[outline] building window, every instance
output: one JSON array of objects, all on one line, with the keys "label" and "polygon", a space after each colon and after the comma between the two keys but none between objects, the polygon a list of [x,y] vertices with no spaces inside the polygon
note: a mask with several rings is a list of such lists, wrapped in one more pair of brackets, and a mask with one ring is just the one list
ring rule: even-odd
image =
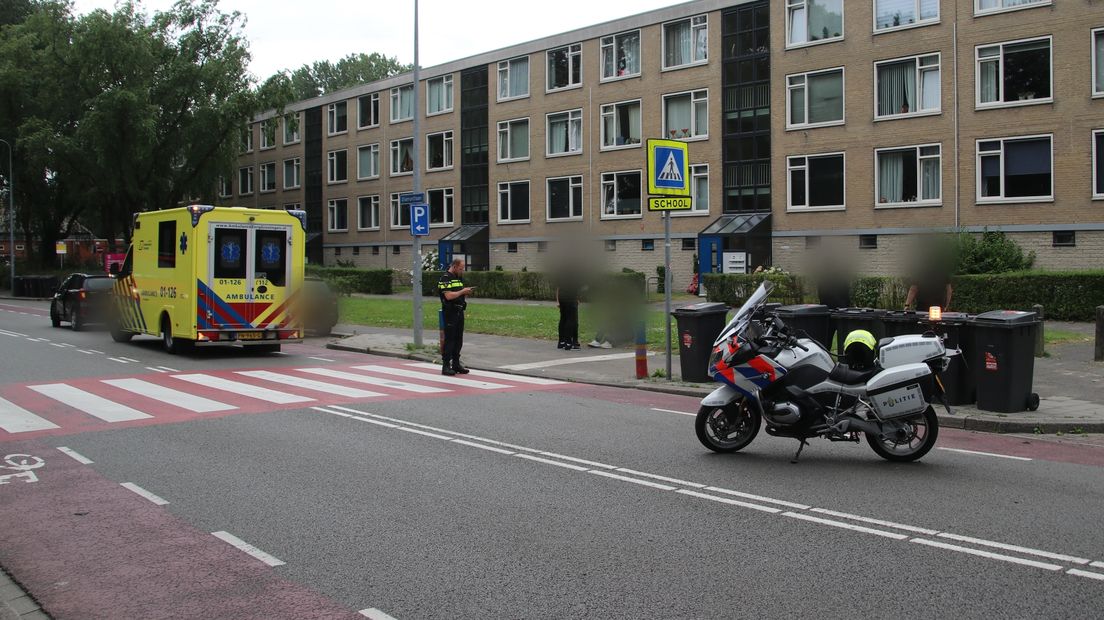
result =
[{"label": "building window", "polygon": [[581,128],[582,130],[581,109],[547,115],[547,156],[578,154],[582,152]]},{"label": "building window", "polygon": [[1104,199],[1104,129],[1093,131],[1092,159],[1093,163],[1093,195],[1094,199]]},{"label": "building window", "polygon": [[787,161],[788,175],[788,207],[794,210],[841,209],[845,208],[845,156],[842,152],[818,155],[789,157]]},{"label": "building window", "polygon": [[844,123],[844,71],[842,67],[823,71],[787,76],[787,128],[802,128]]},{"label": "building window", "polygon": [[283,165],[283,185],[284,189],[294,189],[300,187],[301,160],[297,157],[292,159],[284,160]]},{"label": "building window", "polygon": [[602,193],[603,199],[602,218],[637,217],[641,216],[641,171],[602,173]]},{"label": "building window", "polygon": [[879,31],[935,23],[939,21],[939,0],[875,0],[874,30]]},{"label": "building window", "polygon": [[547,217],[548,221],[581,219],[583,210],[582,206],[582,176],[573,176],[571,177],[553,178],[547,179],[547,187],[548,195],[547,200],[548,210]]},{"label": "building window", "polygon": [[977,107],[983,107],[1052,102],[1051,38],[1046,38],[976,47]]},{"label": "building window", "polygon": [[878,235],[859,235],[859,245],[860,249],[877,249],[878,245]]},{"label": "building window", "polygon": [[939,53],[917,57],[876,63],[876,118],[884,118],[897,116],[936,113],[941,110],[940,59]]},{"label": "building window", "polygon": [[242,129],[240,136],[240,153],[248,153],[253,151],[253,129],[252,125],[248,125]]},{"label": "building window", "polygon": [[413,138],[405,138],[391,141],[390,147],[391,157],[390,176],[398,176],[413,173]]},{"label": "building window", "polygon": [[452,188],[430,189],[426,193],[430,213],[430,224],[442,226],[453,224],[453,202],[454,192]]},{"label": "building window", "polygon": [[230,179],[224,177],[220,177],[218,182],[219,192],[219,196],[224,198],[232,196],[232,184]]},{"label": "building window", "polygon": [[329,231],[334,232],[346,231],[348,227],[347,216],[347,199],[334,199],[328,201]]},{"label": "building window", "polygon": [[681,249],[684,251],[692,251],[696,249],[696,238],[683,238],[681,241]]},{"label": "building window", "polygon": [[507,242],[507,253],[518,253],[518,242]]},{"label": "building window", "polygon": [[379,117],[379,93],[373,93],[358,98],[358,129],[363,129],[378,126],[380,122]]},{"label": "building window", "polygon": [[285,211],[297,210],[301,210],[301,203],[288,203],[284,205]]},{"label": "building window", "polygon": [[440,77],[426,80],[427,109],[427,116],[432,115],[450,112],[453,110],[453,75],[447,75]]},{"label": "building window", "polygon": [[941,145],[925,145],[921,146],[876,150],[876,165],[875,188],[878,206],[917,206],[941,204]]},{"label": "building window", "polygon": [[342,254],[342,249],[341,247],[338,247],[334,248],[334,256],[339,258]]},{"label": "building window", "polygon": [[547,251],[548,243],[545,241],[538,241],[536,246],[537,248],[537,252],[545,252]]},{"label": "building window", "polygon": [[708,213],[709,209],[709,176],[707,164],[690,165],[691,179],[692,206],[690,211],[683,213]]},{"label": "building window", "polygon": [[352,252],[354,256],[359,256],[360,252],[360,247],[355,245],[352,249],[353,252]]},{"label": "building window", "polygon": [[808,249],[816,248],[821,246],[821,237],[817,236],[805,236],[805,248]]},{"label": "building window", "polygon": [[328,152],[328,183],[339,183],[347,181],[348,177],[347,164],[347,149]]},{"label": "building window", "polygon": [[601,80],[607,80],[641,75],[640,55],[640,32],[639,30],[610,36],[602,37],[600,49],[601,53]]},{"label": "building window", "polygon": [[616,251],[616,240],[605,240],[605,251]]},{"label": "building window", "polygon": [[668,69],[707,62],[708,44],[708,27],[706,15],[700,15],[689,18],[663,24],[663,68]]},{"label": "building window", "polygon": [[498,162],[525,160],[530,157],[529,142],[529,118],[498,122]]},{"label": "building window", "polygon": [[376,256],[380,255],[380,247],[378,246],[372,246],[371,249],[371,255]]},{"label": "building window", "polygon": [[703,139],[708,137],[708,93],[706,89],[663,96],[664,109],[663,114],[663,135],[672,139]]},{"label": "building window", "polygon": [[1100,28],[1092,31],[1092,55],[1093,95],[1096,96],[1104,97],[1104,28]]},{"label": "building window", "polygon": [[1029,8],[1036,6],[1050,5],[1052,0],[975,0],[975,15],[981,15],[1025,8]]},{"label": "building window", "polygon": [[254,170],[252,166],[247,167],[243,167],[239,169],[239,195],[251,195],[253,192],[253,182]]},{"label": "building window", "polygon": [[410,227],[410,210],[409,206],[404,206],[400,204],[400,193],[392,193],[390,197],[390,227],[394,229],[406,227]]},{"label": "building window", "polygon": [[1053,199],[1052,137],[1048,135],[977,141],[977,164],[978,202],[1007,202],[1048,201]]},{"label": "building window", "polygon": [[1076,231],[1054,231],[1052,234],[1052,247],[1076,247]]},{"label": "building window", "polygon": [[449,169],[453,167],[453,131],[446,131],[427,135],[426,167],[429,171]]},{"label": "building window", "polygon": [[400,255],[401,253],[401,247],[396,245],[397,246],[392,246],[392,254],[395,255]]},{"label": "building window", "polygon": [[843,0],[786,0],[786,13],[787,46],[831,41],[843,38]]},{"label": "building window", "polygon": [[358,219],[357,226],[358,230],[377,230],[380,228],[379,215],[379,195],[363,196],[358,198]]},{"label": "building window", "polygon": [[654,251],[655,247],[655,241],[650,239],[646,239],[641,241],[641,251]]},{"label": "building window", "polygon": [[343,133],[347,131],[347,102],[343,101],[330,104],[327,109],[328,129],[328,134],[333,135]]},{"label": "building window", "polygon": [[267,119],[261,123],[261,133],[260,137],[261,143],[260,147],[262,150],[276,148],[276,139],[278,120],[277,118]]},{"label": "building window", "polygon": [[581,84],[581,44],[571,45],[547,51],[547,90],[550,91],[578,86]]},{"label": "building window", "polygon": [[300,129],[300,117],[298,113],[294,113],[283,116],[283,123],[284,128],[283,143],[286,145],[299,142],[301,138]]},{"label": "building window", "polygon": [[390,122],[394,123],[412,120],[414,113],[414,89],[413,85],[408,85],[392,88],[390,92],[391,101],[390,110]]},{"label": "building window", "polygon": [[498,183],[498,193],[499,223],[505,223],[530,222],[530,186],[528,181],[516,181]]},{"label": "building window", "polygon": [[641,113],[640,100],[631,101],[604,105],[600,107],[601,122],[601,137],[602,149],[610,149],[622,147],[637,146],[641,145]]},{"label": "building window", "polygon": [[529,57],[520,57],[498,63],[498,100],[500,101],[529,96]]},{"label": "building window", "polygon": [[358,147],[358,160],[357,175],[358,179],[370,179],[379,177],[380,172],[379,151],[379,144],[371,144]]},{"label": "building window", "polygon": [[260,193],[276,191],[276,162],[269,162],[259,165],[260,175]]}]

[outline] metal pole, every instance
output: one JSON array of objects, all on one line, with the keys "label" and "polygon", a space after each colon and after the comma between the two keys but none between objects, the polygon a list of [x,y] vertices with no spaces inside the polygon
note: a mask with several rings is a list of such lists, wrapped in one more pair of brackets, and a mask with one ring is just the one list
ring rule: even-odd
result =
[{"label": "metal pole", "polygon": [[665,243],[664,274],[665,308],[664,319],[665,326],[666,376],[669,382],[672,378],[671,320],[671,242],[670,212],[665,210],[664,215]]},{"label": "metal pole", "polygon": [[[418,27],[418,0],[414,0],[414,51],[413,84],[413,192],[418,193],[422,191],[420,148],[420,110],[419,103],[420,99]],[[415,347],[423,347],[422,269],[421,260],[421,243],[419,234],[413,236],[413,268],[412,273],[413,297],[413,338]]]},{"label": "metal pole", "polygon": [[9,152],[8,182],[9,202],[9,247],[11,259],[10,260],[10,286],[14,297],[15,259],[16,261],[15,246],[15,234],[14,185],[13,150],[12,145],[5,140],[0,139],[7,147]]}]

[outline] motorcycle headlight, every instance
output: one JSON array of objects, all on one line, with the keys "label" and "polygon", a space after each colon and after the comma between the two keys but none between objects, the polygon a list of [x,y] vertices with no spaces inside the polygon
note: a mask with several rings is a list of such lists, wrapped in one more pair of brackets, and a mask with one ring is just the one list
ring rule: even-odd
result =
[{"label": "motorcycle headlight", "polygon": [[710,356],[707,366],[707,373],[711,378],[716,372],[716,365],[722,360],[723,354],[723,347],[715,347]]}]

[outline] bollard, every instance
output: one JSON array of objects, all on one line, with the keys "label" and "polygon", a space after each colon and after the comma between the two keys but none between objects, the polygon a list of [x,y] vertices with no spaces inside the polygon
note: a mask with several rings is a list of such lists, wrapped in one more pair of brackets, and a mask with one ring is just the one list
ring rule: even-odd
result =
[{"label": "bollard", "polygon": [[636,379],[644,379],[648,378],[647,356],[647,347],[645,325],[643,321],[637,324],[636,335]]},{"label": "bollard", "polygon": [[1104,305],[1096,307],[1096,322],[1095,343],[1094,360],[1099,362],[1104,361]]},{"label": "bollard", "polygon": [[1034,355],[1036,357],[1042,357],[1045,355],[1044,312],[1044,306],[1040,304],[1035,304],[1031,307],[1037,316],[1038,322],[1038,327],[1036,333],[1036,337]]}]

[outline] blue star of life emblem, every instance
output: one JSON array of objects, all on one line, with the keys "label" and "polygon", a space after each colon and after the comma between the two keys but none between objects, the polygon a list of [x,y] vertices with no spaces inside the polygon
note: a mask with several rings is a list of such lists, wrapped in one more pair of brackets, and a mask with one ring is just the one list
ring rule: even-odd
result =
[{"label": "blue star of life emblem", "polygon": [[182,233],[180,237],[179,244],[181,254],[184,254],[186,252],[188,241],[186,233]]},{"label": "blue star of life emblem", "polygon": [[233,241],[227,241],[222,244],[220,251],[223,260],[232,263],[238,261],[241,255],[241,249],[239,244]]}]

